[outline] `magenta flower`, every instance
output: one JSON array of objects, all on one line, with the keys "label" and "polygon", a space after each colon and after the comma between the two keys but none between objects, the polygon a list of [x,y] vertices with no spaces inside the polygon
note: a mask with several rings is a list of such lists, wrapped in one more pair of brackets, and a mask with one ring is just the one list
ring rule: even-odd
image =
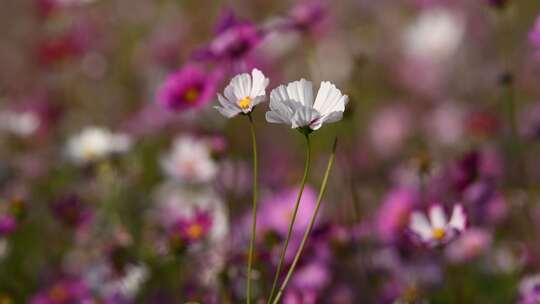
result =
[{"label": "magenta flower", "polygon": [[91,211],[81,200],[78,196],[74,195],[69,195],[60,199],[52,204],[51,207],[52,211],[56,218],[66,226],[74,228],[78,227],[87,222],[91,219],[92,215]]},{"label": "magenta flower", "polygon": [[180,250],[188,246],[204,239],[210,232],[212,227],[213,221],[209,213],[197,210],[191,218],[181,218],[175,222],[169,232],[169,241],[172,248],[176,250]]},{"label": "magenta flower", "polygon": [[11,215],[0,215],[0,237],[6,236],[7,235],[11,233],[15,230],[17,226],[17,222],[15,217]]},{"label": "magenta flower", "polygon": [[379,238],[384,242],[395,242],[402,234],[403,229],[407,226],[409,217],[418,199],[417,192],[410,189],[404,188],[399,188],[391,191],[385,196],[382,206],[379,209],[377,213],[375,225],[376,232]]},{"label": "magenta flower", "polygon": [[261,42],[264,35],[263,31],[257,28],[257,26],[250,22],[238,19],[232,12],[227,12],[222,17],[216,28],[216,35],[212,41],[204,48],[195,53],[196,59],[230,60],[232,61],[242,59],[247,55]]},{"label": "magenta flower", "polygon": [[213,73],[209,74],[199,66],[188,64],[181,69],[167,76],[166,80],[161,86],[158,93],[158,102],[164,107],[170,110],[179,112],[193,109],[197,109],[202,107],[212,100],[216,92],[219,78],[217,73]]},{"label": "magenta flower", "polygon": [[39,292],[31,301],[32,304],[58,304],[81,303],[92,303],[92,298],[90,294],[90,291],[84,282],[78,279],[62,279],[57,281],[49,287]]}]

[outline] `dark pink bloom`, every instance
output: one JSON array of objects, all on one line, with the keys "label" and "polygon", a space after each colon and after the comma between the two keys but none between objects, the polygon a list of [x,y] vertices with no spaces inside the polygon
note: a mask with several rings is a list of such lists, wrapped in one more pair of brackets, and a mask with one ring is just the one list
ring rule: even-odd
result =
[{"label": "dark pink bloom", "polygon": [[204,48],[195,53],[195,58],[203,60],[207,59],[218,60],[230,60],[232,61],[242,59],[252,51],[261,41],[264,35],[263,31],[259,29],[256,25],[250,22],[238,19],[230,10],[223,15],[216,28],[216,35],[212,41]]},{"label": "dark pink bloom", "polygon": [[88,207],[84,204],[78,196],[74,195],[69,195],[62,198],[53,203],[51,206],[52,211],[56,218],[65,225],[74,228],[78,227],[87,222],[91,218],[92,214]]},{"label": "dark pink bloom", "polygon": [[59,304],[82,303],[87,303],[84,301],[92,301],[90,291],[84,282],[78,279],[61,279],[45,289],[39,292],[31,301],[32,304]]},{"label": "dark pink bloom", "polygon": [[198,66],[189,64],[181,69],[169,75],[160,88],[158,94],[158,102],[164,107],[173,111],[182,111],[201,108],[212,100],[216,93],[219,78],[217,73],[208,74],[205,70]]},{"label": "dark pink bloom", "polygon": [[0,237],[7,235],[11,233],[16,229],[17,223],[16,219],[14,216],[10,215],[0,215]]},{"label": "dark pink bloom", "polygon": [[189,245],[203,240],[209,233],[212,227],[213,220],[207,212],[197,210],[191,218],[182,218],[176,221],[176,222],[170,230],[169,235],[170,246],[174,249],[181,249]]}]

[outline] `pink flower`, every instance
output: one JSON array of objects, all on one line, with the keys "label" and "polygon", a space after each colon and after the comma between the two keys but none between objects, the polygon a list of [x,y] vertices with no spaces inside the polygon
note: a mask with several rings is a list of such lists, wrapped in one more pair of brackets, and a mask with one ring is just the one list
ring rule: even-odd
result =
[{"label": "pink flower", "polygon": [[217,73],[208,74],[205,70],[198,66],[189,64],[181,69],[169,75],[160,88],[158,94],[158,102],[167,109],[180,112],[192,109],[197,109],[202,107],[212,100],[216,92],[219,78]]}]

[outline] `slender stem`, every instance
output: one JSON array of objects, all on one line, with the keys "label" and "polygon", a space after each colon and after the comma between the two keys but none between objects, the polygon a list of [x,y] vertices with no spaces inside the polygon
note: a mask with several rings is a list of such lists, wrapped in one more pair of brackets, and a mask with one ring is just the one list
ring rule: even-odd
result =
[{"label": "slender stem", "polygon": [[256,231],[257,209],[258,185],[258,165],[257,148],[257,144],[255,128],[251,114],[248,114],[248,116],[250,123],[252,141],[253,161],[253,187],[252,210],[252,217],[251,238],[249,246],[248,262],[247,283],[247,288],[246,295],[248,304],[251,303],[251,293],[252,289],[251,282],[253,262],[254,249],[255,245]]},{"label": "slender stem", "polygon": [[309,134],[305,134],[306,142],[306,156],[303,176],[301,181],[299,190],[294,207],[283,248],[282,248],[279,261],[278,263],[273,281],[271,291],[267,303],[271,303],[273,297],[277,287],[278,282],[284,262],[286,253],[293,230],[294,225],[302,196],[310,169],[311,149]]},{"label": "slender stem", "polygon": [[337,138],[336,138],[333,146],[332,153],[329,159],[317,200],[315,209],[311,218],[308,226],[305,232],[299,248],[298,249],[290,268],[273,302],[271,303],[275,304],[279,303],[279,301],[299,261],[309,237],[317,217],[317,215],[321,205],[322,199],[326,190],[328,180],[335,158],[337,142]]}]

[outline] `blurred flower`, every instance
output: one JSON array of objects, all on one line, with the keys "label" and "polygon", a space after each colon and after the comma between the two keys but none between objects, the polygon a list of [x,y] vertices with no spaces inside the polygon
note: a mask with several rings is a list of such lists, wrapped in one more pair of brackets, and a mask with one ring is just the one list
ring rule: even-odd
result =
[{"label": "blurred flower", "polygon": [[460,16],[450,10],[441,8],[423,10],[412,25],[407,28],[404,35],[403,40],[405,51],[407,55],[418,59],[438,62],[443,61],[451,56],[457,49],[461,43],[465,29],[464,22]]},{"label": "blurred flower", "polygon": [[[193,187],[179,187],[175,184],[165,184],[159,190],[157,194],[158,205],[153,218],[156,224],[167,231],[178,232],[184,237],[194,241],[203,238],[208,241],[208,245],[212,247],[219,247],[226,236],[228,232],[228,221],[223,202],[210,188],[206,187],[196,189]],[[171,238],[167,238],[168,243]]]},{"label": "blurred flower", "polygon": [[378,154],[384,157],[392,156],[399,150],[411,132],[412,119],[411,114],[408,109],[402,106],[388,106],[376,112],[373,116],[368,129],[371,143]]},{"label": "blurred flower", "polygon": [[440,105],[435,108],[429,116],[427,126],[427,132],[431,135],[431,139],[434,141],[444,145],[452,145],[457,143],[463,137],[464,129],[465,113],[457,104],[448,102]]},{"label": "blurred flower", "polygon": [[418,194],[414,191],[408,188],[397,188],[389,191],[384,198],[382,205],[377,212],[375,226],[378,237],[384,242],[395,242],[402,234],[408,223],[408,220],[412,211],[418,200]]},{"label": "blurred flower", "polygon": [[216,35],[212,41],[204,48],[195,53],[195,58],[199,59],[231,60],[232,61],[242,59],[252,51],[259,43],[262,40],[263,32],[257,28],[257,26],[250,22],[241,20],[236,17],[232,11],[227,11],[221,18],[216,29]]},{"label": "blurred flower", "polygon": [[412,233],[422,242],[431,247],[433,247],[447,243],[457,238],[457,236],[465,230],[466,218],[463,207],[459,204],[454,206],[450,221],[447,221],[447,218],[442,206],[437,203],[429,208],[429,218],[423,213],[417,211],[412,213],[409,226]]},{"label": "blurred flower", "polygon": [[29,111],[25,111],[21,112],[15,111],[5,110],[0,112],[0,130],[2,130],[17,136],[23,137],[27,137],[33,134],[39,129],[40,125],[40,117],[36,113]]},{"label": "blurred flower", "polygon": [[196,210],[194,214],[189,218],[179,218],[169,230],[168,234],[169,244],[173,251],[178,252],[182,252],[184,248],[202,240],[205,239],[211,230],[212,226],[212,217],[206,212]]},{"label": "blurred flower", "polygon": [[342,94],[340,90],[334,85],[326,81],[322,82],[314,102],[313,97],[313,89],[312,82],[301,78],[301,80],[292,82],[287,85],[282,85],[271,91],[270,99],[270,110],[266,114],[267,121],[271,123],[280,123],[289,125],[293,128],[305,128],[309,132],[319,129],[325,123],[337,122],[341,119],[346,105],[348,101],[348,96]]},{"label": "blurred flower", "polygon": [[215,71],[209,74],[199,66],[191,64],[187,64],[179,70],[171,74],[169,74],[159,89],[157,98],[160,104],[167,109],[180,112],[192,109],[198,109],[204,106],[211,101],[215,93],[219,78],[219,73]]},{"label": "blurred flower", "polygon": [[31,303],[34,304],[58,304],[81,303],[92,303],[93,301],[90,290],[82,280],[74,278],[65,278],[54,282],[51,286],[40,291],[37,295],[32,298]]},{"label": "blurred flower", "polygon": [[218,171],[218,167],[212,158],[210,148],[208,141],[197,139],[188,135],[181,135],[175,139],[172,149],[168,154],[163,157],[160,162],[163,170],[168,176],[175,180],[190,183],[205,183],[214,179]]},{"label": "blurred flower", "polygon": [[79,196],[71,194],[61,198],[54,202],[51,206],[52,211],[56,218],[58,220],[68,227],[75,228],[87,222],[92,217],[92,213],[89,209],[82,201]]},{"label": "blurred flower", "polygon": [[478,228],[476,229],[469,229],[464,232],[459,239],[449,245],[446,250],[446,254],[449,260],[455,263],[459,263],[469,261],[477,257],[489,249],[492,241],[492,235],[487,231]]},{"label": "blurred flower", "polygon": [[11,215],[7,215],[3,214],[5,215],[0,215],[0,237],[3,237],[11,233],[16,229],[17,225],[17,221],[15,217]]},{"label": "blurred flower", "polygon": [[269,83],[269,79],[265,77],[263,73],[257,69],[253,69],[250,76],[247,72],[234,76],[224,91],[225,97],[218,93],[218,99],[221,106],[214,106],[222,115],[228,118],[231,118],[241,113],[246,114],[250,113],[256,105],[264,101],[266,97],[266,88]]},{"label": "blurred flower", "polygon": [[536,274],[525,277],[521,281],[519,287],[519,297],[518,304],[535,304],[540,302],[540,274]]},{"label": "blurred flower", "polygon": [[[257,228],[261,232],[272,232],[277,233],[280,237],[285,238],[291,218],[295,200],[298,192],[298,187],[291,188],[282,190],[275,194],[270,196],[263,201],[259,210]],[[313,188],[306,186],[301,199],[293,231],[293,233],[299,235],[303,234],[308,225],[316,203],[316,194]]]},{"label": "blurred flower", "polygon": [[532,28],[529,32],[528,39],[529,37],[529,41],[533,47],[535,52],[535,57],[540,60],[540,16],[538,16]]},{"label": "blurred flower", "polygon": [[127,151],[131,146],[131,140],[126,134],[113,133],[105,128],[91,126],[85,128],[78,134],[70,138],[66,148],[67,155],[75,164],[86,164],[106,158],[116,153],[122,153]]}]

